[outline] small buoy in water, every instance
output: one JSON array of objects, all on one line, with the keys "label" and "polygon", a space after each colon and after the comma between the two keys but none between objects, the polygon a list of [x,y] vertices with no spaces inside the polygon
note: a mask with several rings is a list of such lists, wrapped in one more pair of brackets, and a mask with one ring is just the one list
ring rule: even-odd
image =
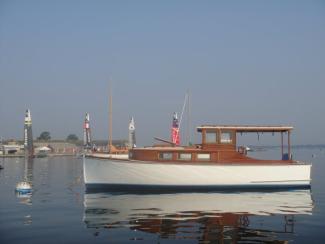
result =
[{"label": "small buoy in water", "polygon": [[16,188],[15,190],[17,191],[15,192],[24,193],[22,194],[26,193],[30,193],[32,191],[32,187],[31,184],[25,181],[24,181],[17,183]]},{"label": "small buoy in water", "polygon": [[0,170],[4,169],[4,168],[1,164],[0,166]]}]

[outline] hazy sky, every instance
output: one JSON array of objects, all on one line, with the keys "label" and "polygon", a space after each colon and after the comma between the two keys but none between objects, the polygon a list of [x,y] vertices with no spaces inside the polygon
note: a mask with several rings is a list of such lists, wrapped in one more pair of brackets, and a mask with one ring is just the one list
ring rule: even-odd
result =
[{"label": "hazy sky", "polygon": [[191,92],[191,123],[193,127],[203,124],[289,124],[295,127],[293,138],[294,144],[325,143],[325,107],[324,103],[325,83],[325,1],[124,1],[31,1],[0,0],[0,136],[4,138],[22,138],[25,108],[30,108],[32,113],[34,137],[44,130],[49,130],[53,138],[64,138],[72,132],[82,138],[82,125],[85,112],[90,112],[92,132],[95,138],[107,139],[108,130],[108,106],[109,80],[112,80],[113,104],[113,138],[127,138],[129,116],[135,116],[137,140],[141,144],[151,144],[153,136],[169,138],[173,111],[181,111],[186,90]]}]

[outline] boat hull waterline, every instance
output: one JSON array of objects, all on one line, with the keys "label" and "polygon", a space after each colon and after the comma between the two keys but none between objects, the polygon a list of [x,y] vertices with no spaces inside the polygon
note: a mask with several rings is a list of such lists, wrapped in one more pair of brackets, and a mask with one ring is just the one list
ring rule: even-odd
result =
[{"label": "boat hull waterline", "polygon": [[266,165],[242,164],[196,164],[165,163],[134,161],[123,161],[108,159],[104,160],[88,158],[84,160],[84,180],[87,189],[105,188],[118,189],[126,188],[171,189],[210,189],[273,188],[306,188],[310,187],[310,180],[311,164],[270,164]]}]

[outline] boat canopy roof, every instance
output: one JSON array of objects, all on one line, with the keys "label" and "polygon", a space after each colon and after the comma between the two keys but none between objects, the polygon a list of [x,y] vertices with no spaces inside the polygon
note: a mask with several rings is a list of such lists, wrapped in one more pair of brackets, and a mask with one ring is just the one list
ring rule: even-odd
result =
[{"label": "boat canopy roof", "polygon": [[236,125],[203,125],[198,127],[197,126],[197,131],[200,132],[202,132],[202,130],[232,130],[240,133],[255,132],[287,132],[292,130],[294,128],[291,126],[275,126],[247,125],[242,126]]}]

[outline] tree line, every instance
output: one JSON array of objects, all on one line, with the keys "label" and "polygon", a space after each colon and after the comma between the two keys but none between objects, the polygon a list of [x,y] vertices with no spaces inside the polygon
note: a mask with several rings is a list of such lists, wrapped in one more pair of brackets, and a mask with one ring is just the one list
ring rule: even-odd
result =
[{"label": "tree line", "polygon": [[[37,137],[38,140],[45,141],[50,141],[51,139],[51,135],[49,131],[45,131],[41,132],[39,137]],[[79,141],[79,139],[77,135],[73,134],[70,134],[66,137],[66,141],[75,142]]]}]

